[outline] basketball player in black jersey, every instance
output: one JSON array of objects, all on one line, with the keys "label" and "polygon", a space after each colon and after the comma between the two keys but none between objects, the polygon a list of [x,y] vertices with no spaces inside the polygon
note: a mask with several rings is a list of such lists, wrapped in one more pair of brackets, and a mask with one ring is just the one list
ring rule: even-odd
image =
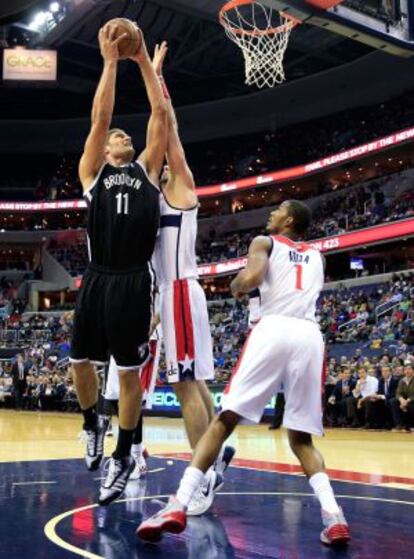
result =
[{"label": "basketball player in black jersey", "polygon": [[133,434],[140,414],[141,389],[139,374],[149,355],[148,345],[153,283],[149,262],[153,251],[159,223],[159,200],[158,179],[166,150],[167,134],[166,104],[160,84],[152,65],[144,41],[138,53],[133,59],[139,66],[151,106],[151,114],[148,126],[146,148],[135,162],[131,137],[121,129],[109,129],[114,107],[116,75],[119,57],[118,44],[123,36],[115,40],[114,30],[108,23],[99,31],[99,44],[104,63],[103,70],[93,103],[91,127],[79,165],[79,175],[89,209],[87,229],[90,262],[77,300],[71,354],[74,381],[83,415],[87,441],[85,460],[89,470],[97,469],[102,458],[103,446],[97,419],[98,384],[94,363],[105,363],[112,354],[119,368],[120,391],[119,406],[119,435],[117,445],[109,464],[108,474],[101,485],[99,500],[100,504],[108,504],[121,494],[134,467],[134,462],[130,455]]}]

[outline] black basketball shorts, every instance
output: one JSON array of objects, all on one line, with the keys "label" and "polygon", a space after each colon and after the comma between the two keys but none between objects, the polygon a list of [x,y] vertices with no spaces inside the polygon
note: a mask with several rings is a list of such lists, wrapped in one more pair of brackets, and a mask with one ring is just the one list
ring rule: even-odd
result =
[{"label": "black basketball shorts", "polygon": [[123,273],[119,272],[107,271],[91,263],[83,278],[83,282],[76,303],[70,358],[72,362],[90,361],[100,364],[107,363],[111,354],[119,368],[132,369],[143,366],[149,357],[148,345],[152,306],[153,277],[149,265]]}]

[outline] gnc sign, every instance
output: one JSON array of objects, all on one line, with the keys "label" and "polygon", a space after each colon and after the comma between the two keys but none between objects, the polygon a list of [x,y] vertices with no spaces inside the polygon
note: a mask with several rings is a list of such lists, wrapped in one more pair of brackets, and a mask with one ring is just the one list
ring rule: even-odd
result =
[{"label": "gnc sign", "polygon": [[20,48],[14,49],[4,49],[3,54],[3,80],[55,81],[57,70],[57,52],[54,50],[35,50]]}]

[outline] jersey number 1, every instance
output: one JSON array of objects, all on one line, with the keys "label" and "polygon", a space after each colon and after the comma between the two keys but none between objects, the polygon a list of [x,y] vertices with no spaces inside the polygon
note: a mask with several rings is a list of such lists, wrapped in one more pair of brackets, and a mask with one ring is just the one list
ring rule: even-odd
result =
[{"label": "jersey number 1", "polygon": [[299,290],[303,290],[302,281],[302,275],[303,267],[301,264],[297,264],[295,265],[296,273],[296,289]]},{"label": "jersey number 1", "polygon": [[121,214],[128,215],[129,203],[129,194],[127,193],[124,194],[120,193],[116,195],[117,203],[117,214]]}]

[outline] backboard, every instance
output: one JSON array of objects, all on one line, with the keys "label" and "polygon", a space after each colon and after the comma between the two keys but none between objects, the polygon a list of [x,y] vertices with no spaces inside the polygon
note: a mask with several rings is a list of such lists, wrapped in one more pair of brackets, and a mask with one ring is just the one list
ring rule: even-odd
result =
[{"label": "backboard", "polygon": [[397,55],[407,57],[414,56],[414,0],[261,0],[262,3],[286,12],[309,24],[321,27],[384,51]]}]

